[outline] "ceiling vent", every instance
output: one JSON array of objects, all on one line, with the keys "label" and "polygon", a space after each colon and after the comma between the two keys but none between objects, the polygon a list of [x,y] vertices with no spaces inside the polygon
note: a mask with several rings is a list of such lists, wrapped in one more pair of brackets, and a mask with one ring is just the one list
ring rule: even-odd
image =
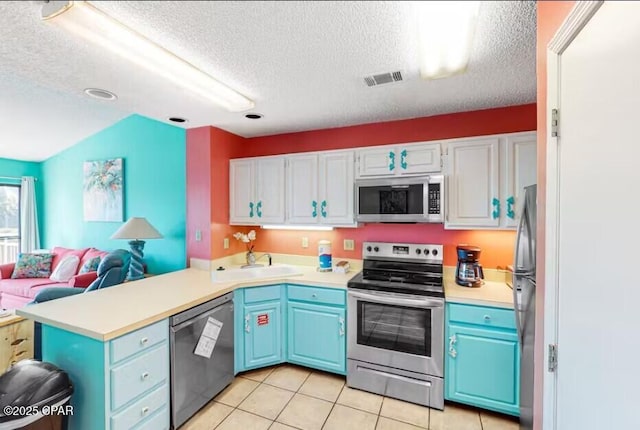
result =
[{"label": "ceiling vent", "polygon": [[396,71],[394,72],[390,72],[379,74],[367,76],[364,79],[365,83],[370,87],[376,86],[384,84],[398,82],[403,80],[403,77],[401,71]]}]

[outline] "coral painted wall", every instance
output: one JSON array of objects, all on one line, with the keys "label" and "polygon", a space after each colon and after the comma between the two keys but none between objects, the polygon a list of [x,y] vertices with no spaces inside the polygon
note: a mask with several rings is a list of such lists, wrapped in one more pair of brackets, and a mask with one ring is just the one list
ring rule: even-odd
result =
[{"label": "coral painted wall", "polygon": [[[241,157],[314,151],[443,139],[535,130],[536,126],[536,104],[449,114],[406,120],[285,134],[247,139],[238,152]],[[317,241],[323,239],[332,240],[334,258],[362,258],[362,241],[402,241],[406,242],[443,243],[445,247],[444,265],[456,265],[455,245],[465,243],[480,246],[483,250],[480,261],[487,268],[503,267],[512,262],[515,232],[509,231],[461,231],[445,230],[443,225],[419,225],[369,224],[356,229],[343,228],[328,232],[261,230],[258,235],[256,250],[305,255],[317,255]],[[343,239],[352,239],[356,242],[354,251],[343,251]],[[309,248],[301,248],[302,237],[309,237]]]},{"label": "coral painted wall", "polygon": [[[535,362],[544,364],[544,340],[543,336],[544,322],[544,284],[545,268],[544,264],[546,193],[547,115],[547,45],[574,5],[575,1],[537,1],[537,58],[536,62],[537,74],[537,122],[538,150],[537,154],[538,164],[537,180],[538,184],[538,194],[537,217],[538,221],[537,238],[537,276],[536,315],[536,342],[535,349],[536,357]],[[542,429],[543,376],[544,365],[535,367],[534,429]]]}]

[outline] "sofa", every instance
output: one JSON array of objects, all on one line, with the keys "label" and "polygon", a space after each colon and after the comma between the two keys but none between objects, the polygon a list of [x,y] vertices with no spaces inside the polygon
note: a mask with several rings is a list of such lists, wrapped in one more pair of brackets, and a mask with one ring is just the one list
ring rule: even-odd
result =
[{"label": "sofa", "polygon": [[40,291],[46,288],[57,287],[69,287],[78,288],[83,290],[90,285],[93,281],[97,279],[97,271],[93,271],[85,273],[78,273],[86,262],[97,257],[103,258],[109,253],[93,248],[72,249],[61,247],[56,247],[50,252],[54,255],[51,261],[51,272],[53,273],[56,268],[66,257],[76,255],[80,260],[76,270],[76,274],[70,278],[68,282],[60,282],[54,281],[48,278],[32,278],[12,279],[11,277],[15,267],[15,263],[0,265],[0,308],[9,309],[13,309],[20,308],[31,302]]}]

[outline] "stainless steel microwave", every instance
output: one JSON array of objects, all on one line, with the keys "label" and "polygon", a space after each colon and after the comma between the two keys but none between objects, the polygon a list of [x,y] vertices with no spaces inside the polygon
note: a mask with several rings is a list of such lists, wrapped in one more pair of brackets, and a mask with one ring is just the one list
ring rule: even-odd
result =
[{"label": "stainless steel microwave", "polygon": [[430,175],[424,176],[374,179],[364,179],[356,181],[356,217],[358,222],[420,223],[444,223],[445,200],[444,175]]}]

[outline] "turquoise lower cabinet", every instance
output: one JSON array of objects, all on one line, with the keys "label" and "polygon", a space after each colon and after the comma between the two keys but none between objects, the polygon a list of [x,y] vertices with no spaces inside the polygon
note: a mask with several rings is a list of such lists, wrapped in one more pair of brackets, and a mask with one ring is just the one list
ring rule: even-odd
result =
[{"label": "turquoise lower cabinet", "polygon": [[243,330],[245,357],[244,367],[249,368],[265,366],[282,362],[282,328],[281,303],[278,301],[260,304],[244,306],[244,321]]},{"label": "turquoise lower cabinet", "polygon": [[169,333],[168,320],[164,320],[105,342],[44,324],[42,328],[43,361],[51,362],[68,373],[74,387],[72,399],[73,415],[69,417],[69,430],[168,430],[170,425],[169,376]]},{"label": "turquoise lower cabinet", "polygon": [[344,308],[326,306],[288,301],[288,322],[287,336],[288,350],[287,361],[289,362],[338,373],[345,373],[346,367],[346,313]]},{"label": "turquoise lower cabinet", "polygon": [[234,333],[235,338],[234,349],[235,373],[284,362],[285,353],[283,343],[284,335],[284,319],[283,310],[286,305],[286,290],[284,285],[270,285],[257,287],[238,289],[234,291],[234,318],[235,322]]},{"label": "turquoise lower cabinet", "polygon": [[517,334],[514,327],[515,319],[513,310],[458,304],[447,304],[447,319],[445,353],[445,399],[517,416],[519,412],[519,383],[520,351]]}]

